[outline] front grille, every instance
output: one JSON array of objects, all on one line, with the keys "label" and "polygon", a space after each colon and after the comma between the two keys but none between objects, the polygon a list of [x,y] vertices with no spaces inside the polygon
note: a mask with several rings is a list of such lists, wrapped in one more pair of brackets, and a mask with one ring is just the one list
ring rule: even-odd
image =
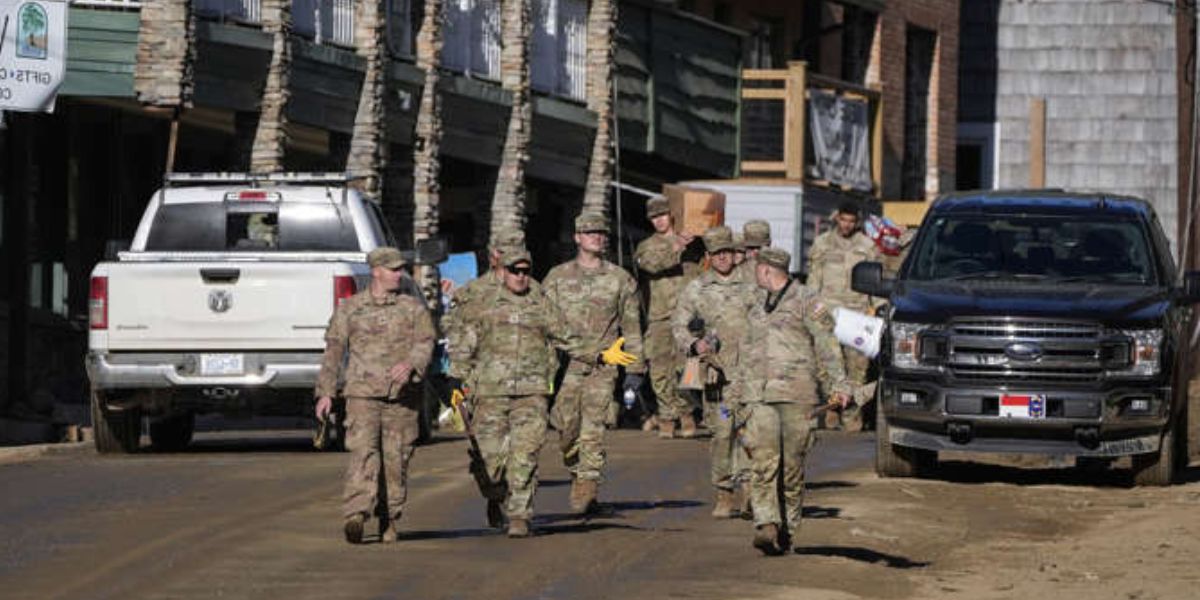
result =
[{"label": "front grille", "polygon": [[[1114,368],[1113,357],[1124,357],[1124,353],[1114,352],[1113,347],[1129,344],[1126,339],[1109,337],[1100,326],[1092,323],[1011,319],[964,319],[953,322],[945,333],[947,340],[944,364],[951,375],[960,380],[985,383],[1028,383],[1085,384],[1099,379],[1107,369]],[[1026,353],[1014,352],[1021,347]]]}]

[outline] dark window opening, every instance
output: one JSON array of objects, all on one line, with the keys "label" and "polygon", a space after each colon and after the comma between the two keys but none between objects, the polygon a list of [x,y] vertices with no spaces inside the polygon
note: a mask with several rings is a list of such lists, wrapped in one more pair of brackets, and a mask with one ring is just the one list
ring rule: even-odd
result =
[{"label": "dark window opening", "polygon": [[925,185],[927,164],[929,96],[934,54],[936,46],[935,32],[910,26],[907,33],[905,95],[905,128],[901,194],[904,199],[925,199]]}]

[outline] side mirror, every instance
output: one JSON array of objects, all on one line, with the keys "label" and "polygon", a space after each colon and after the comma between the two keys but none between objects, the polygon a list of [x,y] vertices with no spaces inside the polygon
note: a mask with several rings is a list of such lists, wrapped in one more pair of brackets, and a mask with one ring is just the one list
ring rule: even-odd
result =
[{"label": "side mirror", "polygon": [[417,241],[415,251],[414,262],[423,265],[436,265],[445,261],[448,256],[447,242],[441,237],[421,240]]},{"label": "side mirror", "polygon": [[130,240],[109,240],[105,242],[104,251],[104,261],[114,261],[118,259],[119,252],[128,251],[131,245]]},{"label": "side mirror", "polygon": [[1184,274],[1184,278],[1181,287],[1177,289],[1177,298],[1182,302],[1186,304],[1191,304],[1200,303],[1200,271],[1189,271]]},{"label": "side mirror", "polygon": [[887,298],[891,296],[895,283],[893,279],[884,279],[883,274],[883,265],[878,262],[860,262],[852,268],[851,286],[854,291],[876,297]]}]

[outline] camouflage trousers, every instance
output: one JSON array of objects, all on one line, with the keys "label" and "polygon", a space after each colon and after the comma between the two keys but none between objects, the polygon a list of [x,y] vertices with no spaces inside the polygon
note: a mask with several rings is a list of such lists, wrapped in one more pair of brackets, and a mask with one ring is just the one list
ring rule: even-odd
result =
[{"label": "camouflage trousers", "polygon": [[531,519],[533,512],[533,499],[537,485],[538,454],[543,443],[547,427],[547,401],[545,396],[489,396],[477,398],[473,418],[473,427],[491,481],[498,482],[503,479],[507,484],[507,496],[504,501],[505,514],[511,519]]},{"label": "camouflage trousers", "polygon": [[349,397],[346,403],[346,446],[350,456],[344,484],[343,511],[346,518],[356,514],[373,515],[381,502],[386,505],[387,515],[394,521],[399,518],[407,496],[407,470],[418,434],[417,400],[387,401],[377,398]]},{"label": "camouflage trousers", "polygon": [[756,526],[768,524],[785,525],[793,538],[798,534],[801,521],[804,487],[804,462],[811,443],[810,432],[810,405],[795,403],[754,403],[747,406],[747,445],[752,456],[751,503]]},{"label": "camouflage trousers", "polygon": [[649,375],[652,387],[657,400],[657,409],[658,417],[665,420],[674,420],[690,412],[692,407],[691,402],[676,389],[682,361],[671,332],[670,320],[661,320],[648,322],[643,342],[649,369]]},{"label": "camouflage trousers", "polygon": [[611,368],[595,367],[572,361],[568,365],[550,417],[560,436],[560,445],[565,465],[575,478],[581,479],[600,480],[606,459],[604,441],[610,406],[615,404],[612,399],[616,370]]},{"label": "camouflage trousers", "polygon": [[711,433],[710,444],[710,472],[712,485],[719,489],[733,491],[740,482],[749,480],[749,464],[744,458],[735,432],[738,423],[743,421],[744,406],[734,399],[728,397],[727,390],[731,384],[723,384],[706,387],[703,400],[704,408],[703,418],[705,425]]}]

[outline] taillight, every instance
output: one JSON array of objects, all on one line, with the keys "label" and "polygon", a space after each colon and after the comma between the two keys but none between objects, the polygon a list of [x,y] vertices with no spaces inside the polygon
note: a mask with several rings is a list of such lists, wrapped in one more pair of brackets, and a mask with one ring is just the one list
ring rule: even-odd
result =
[{"label": "taillight", "polygon": [[353,276],[334,276],[334,296],[335,308],[340,305],[356,293],[356,285]]},{"label": "taillight", "polygon": [[91,277],[90,283],[89,306],[89,314],[90,328],[93,330],[106,330],[108,325],[108,278],[104,276]]}]

